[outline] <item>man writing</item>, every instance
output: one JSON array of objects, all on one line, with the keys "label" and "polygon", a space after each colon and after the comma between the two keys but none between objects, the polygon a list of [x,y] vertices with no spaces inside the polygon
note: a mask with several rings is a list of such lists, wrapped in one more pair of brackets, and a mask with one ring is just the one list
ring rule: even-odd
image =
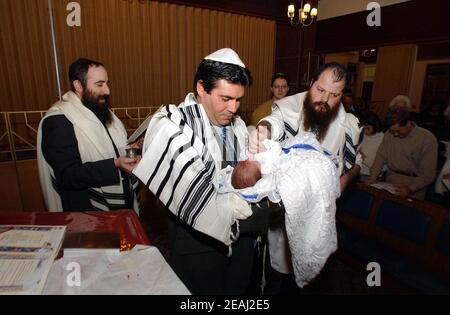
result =
[{"label": "man writing", "polygon": [[39,125],[37,147],[40,179],[45,201],[49,211],[72,211],[111,210],[127,208],[137,208],[136,198],[128,176],[138,159],[125,158],[123,150],[126,144],[127,134],[122,122],[110,111],[108,102],[110,94],[108,76],[102,63],[82,58],[74,62],[69,69],[69,77],[72,90],[66,93],[59,102],[55,103],[49,110]]},{"label": "man writing", "polygon": [[215,183],[221,169],[236,163],[240,155],[246,148],[247,130],[244,122],[235,115],[244,96],[246,87],[251,85],[252,79],[250,72],[235,52],[227,47],[209,55],[199,64],[194,80],[194,93],[189,93],[179,106],[168,105],[160,109],[151,120],[145,136],[143,159],[133,172],[169,210],[169,235],[171,251],[170,263],[173,269],[193,294],[242,294],[246,292],[250,282],[257,235],[246,226],[246,217],[258,218],[250,209],[250,205],[234,194],[218,194]]},{"label": "man writing", "polygon": [[[340,64],[333,62],[322,66],[316,73],[308,91],[287,97],[274,103],[272,114],[260,121],[257,127],[258,132],[250,139],[250,153],[256,153],[264,149],[262,141],[267,138],[280,141],[293,137],[300,131],[309,131],[315,134],[324,149],[340,158],[338,173],[340,177],[340,188],[343,192],[350,182],[359,175],[361,159],[358,153],[358,147],[361,141],[361,129],[355,116],[346,112],[341,103],[341,99],[346,81],[346,71]],[[271,263],[273,268],[281,274],[288,274],[292,273],[292,265],[288,258],[290,257],[284,225],[282,224],[269,230],[268,239]],[[273,288],[274,293],[280,292],[281,287]],[[279,274],[273,273],[279,279],[284,277]],[[280,287],[283,280],[278,280]]]}]

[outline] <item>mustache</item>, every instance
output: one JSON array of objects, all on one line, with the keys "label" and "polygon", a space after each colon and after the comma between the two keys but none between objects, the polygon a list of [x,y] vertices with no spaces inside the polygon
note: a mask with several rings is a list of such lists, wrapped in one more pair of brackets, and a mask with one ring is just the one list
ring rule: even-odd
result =
[{"label": "mustache", "polygon": [[325,108],[327,112],[331,110],[331,108],[329,104],[327,102],[319,101],[320,102],[315,102],[313,103],[314,107],[321,106],[319,107]]}]

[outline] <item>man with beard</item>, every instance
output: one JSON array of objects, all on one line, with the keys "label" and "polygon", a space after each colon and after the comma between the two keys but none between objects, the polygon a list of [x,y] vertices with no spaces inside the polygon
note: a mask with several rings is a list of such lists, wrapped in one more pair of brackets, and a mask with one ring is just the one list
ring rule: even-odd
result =
[{"label": "man with beard", "polygon": [[[342,65],[332,62],[322,66],[316,73],[308,91],[287,97],[281,100],[275,101],[272,114],[260,121],[254,134],[250,139],[249,152],[253,154],[265,150],[262,141],[267,138],[278,141],[283,141],[290,138],[303,131],[310,131],[314,133],[325,150],[339,157],[340,189],[344,191],[348,184],[358,176],[360,170],[361,160],[358,150],[361,140],[361,129],[357,118],[352,113],[347,113],[341,104],[341,99],[346,81],[346,70]],[[268,240],[271,264],[274,269],[268,275],[268,293],[280,293],[294,280],[291,275],[292,269],[284,222],[270,228],[268,235]]]},{"label": "man with beard", "polygon": [[74,62],[69,69],[69,78],[71,85],[71,91],[67,92],[61,99],[51,107],[39,125],[37,143],[38,164],[41,184],[45,201],[49,211],[81,211],[102,210],[106,211],[127,208],[138,208],[133,188],[129,176],[138,158],[131,159],[123,156],[127,138],[127,134],[122,122],[109,110],[109,98],[108,75],[102,63],[82,58]]}]

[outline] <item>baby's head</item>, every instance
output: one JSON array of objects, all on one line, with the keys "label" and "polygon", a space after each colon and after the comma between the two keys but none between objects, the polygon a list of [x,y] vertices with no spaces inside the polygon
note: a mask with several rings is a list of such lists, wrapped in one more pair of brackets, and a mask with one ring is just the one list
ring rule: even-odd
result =
[{"label": "baby's head", "polygon": [[232,186],[236,189],[243,189],[249,187],[254,186],[259,179],[261,179],[261,167],[259,162],[254,160],[247,160],[245,161],[239,161],[235,167],[232,174],[231,181]]}]

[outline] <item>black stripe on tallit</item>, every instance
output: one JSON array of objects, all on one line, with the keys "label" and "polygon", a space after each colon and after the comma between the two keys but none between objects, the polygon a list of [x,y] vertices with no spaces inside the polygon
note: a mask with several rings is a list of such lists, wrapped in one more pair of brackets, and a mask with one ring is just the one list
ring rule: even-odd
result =
[{"label": "black stripe on tallit", "polygon": [[[175,181],[174,184],[172,192],[166,206],[170,208],[173,198],[175,194],[176,189],[184,174],[189,167],[193,164],[195,160],[193,158],[192,160],[185,164],[181,170],[179,175]],[[176,211],[179,212],[179,209]],[[178,212],[177,214],[178,215],[179,213]]]},{"label": "black stripe on tallit", "polygon": [[171,160],[169,166],[169,168],[166,173],[163,180],[161,182],[156,193],[155,192],[155,196],[159,198],[164,188],[172,174],[173,169],[176,159],[185,151],[190,148],[191,148],[191,144],[185,144],[178,149],[176,153]]},{"label": "black stripe on tallit", "polygon": [[215,190],[214,186],[210,183],[209,184],[209,189],[205,191],[205,195],[206,194],[198,206],[198,210],[194,212],[191,218],[191,222],[190,223],[192,227],[195,223],[197,218],[205,207],[206,205],[213,196],[215,191]]},{"label": "black stripe on tallit", "polygon": [[124,194],[122,193],[108,193],[103,191],[102,193],[103,195],[106,199],[119,200],[124,200],[125,198]]},{"label": "black stripe on tallit", "polygon": [[[167,203],[168,208],[169,207],[173,200],[174,195],[177,187],[184,175],[186,171],[194,162],[200,158],[201,157],[197,156],[193,158],[192,158],[189,162],[185,164],[180,172],[180,173],[174,183],[172,192],[169,199]],[[215,166],[214,162],[209,159],[207,159],[211,156],[209,155],[207,150],[204,150],[202,157],[202,161],[208,171],[208,175],[214,174],[215,170]],[[193,133],[191,141],[192,145],[195,139],[195,135]],[[180,207],[177,212],[178,216],[180,212]],[[182,200],[184,197],[183,195]]]},{"label": "black stripe on tallit", "polygon": [[[215,171],[215,164],[210,161],[210,155],[207,148],[204,125],[200,120],[202,118],[198,103],[193,105],[184,107],[179,109],[185,119],[193,132],[190,143],[192,147],[195,142],[195,137],[200,137],[204,146],[201,158],[205,167],[190,184],[190,186],[185,191],[177,210],[177,216],[183,219],[188,224],[192,226],[194,224],[197,217],[202,211],[214,192],[214,187],[211,185],[209,189],[207,185],[211,183],[212,175]],[[166,205],[171,205],[177,187],[181,181],[183,176],[185,173],[199,157],[195,157],[184,166],[174,184],[174,188]],[[205,177],[210,179],[205,181]]]},{"label": "black stripe on tallit", "polygon": [[89,189],[88,192],[89,190],[90,199],[91,199],[98,203],[103,205],[107,208],[109,209],[109,205],[105,198],[102,194],[97,191],[93,189]]},{"label": "black stripe on tallit", "polygon": [[168,119],[171,119],[172,113],[170,110],[170,105],[166,105],[166,110]]},{"label": "black stripe on tallit", "polygon": [[190,187],[186,191],[179,205],[181,213],[184,213],[184,215],[188,215],[194,208],[192,205],[192,199],[199,201],[198,193],[202,191],[205,187],[205,182],[204,177],[208,175],[208,170],[205,168],[203,168],[192,181]]},{"label": "black stripe on tallit", "polygon": [[179,130],[175,134],[170,137],[166,147],[161,156],[152,174],[146,184],[147,187],[149,188],[150,185],[157,173],[168,151],[173,140],[178,136],[182,134]]},{"label": "black stripe on tallit", "polygon": [[358,143],[356,147],[359,147],[361,144],[364,138],[364,132],[360,132],[359,139]]},{"label": "black stripe on tallit", "polygon": [[290,133],[292,136],[296,136],[298,132],[298,129],[296,132],[288,123],[284,122],[284,124],[286,131]]},{"label": "black stripe on tallit", "polygon": [[[184,214],[183,216],[188,223],[188,217],[191,217],[192,225],[194,219],[201,213],[204,207],[210,198],[209,196],[208,189],[212,187],[214,191],[214,186],[211,184],[212,180],[212,175],[214,174],[215,166],[212,161],[205,163],[205,167],[196,178],[191,186],[183,197],[182,202],[180,205],[181,210]],[[208,193],[206,196],[203,194]],[[200,197],[203,195],[203,198]]]}]

